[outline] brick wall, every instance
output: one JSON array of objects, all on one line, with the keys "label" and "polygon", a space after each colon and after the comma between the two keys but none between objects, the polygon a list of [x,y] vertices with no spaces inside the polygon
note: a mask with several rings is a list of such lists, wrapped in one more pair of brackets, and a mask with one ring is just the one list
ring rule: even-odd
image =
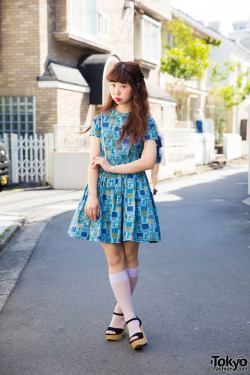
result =
[{"label": "brick wall", "polygon": [[38,25],[39,23],[38,0],[29,1],[11,0],[13,1],[3,0],[0,3],[1,8],[0,12],[1,16],[1,37],[0,60],[0,87],[6,87],[13,88],[18,86],[23,87],[30,85],[34,86],[39,66],[39,45],[38,41],[39,33]]},{"label": "brick wall", "polygon": [[36,92],[36,130],[38,134],[50,132],[54,131],[53,125],[57,124],[58,119],[57,102],[57,88],[43,88],[41,89],[37,89]]},{"label": "brick wall", "polygon": [[88,93],[83,93],[66,90],[59,89],[58,92],[57,105],[58,111],[57,120],[57,124],[60,125],[66,124],[69,125],[85,125],[87,118],[89,104],[88,103]]}]

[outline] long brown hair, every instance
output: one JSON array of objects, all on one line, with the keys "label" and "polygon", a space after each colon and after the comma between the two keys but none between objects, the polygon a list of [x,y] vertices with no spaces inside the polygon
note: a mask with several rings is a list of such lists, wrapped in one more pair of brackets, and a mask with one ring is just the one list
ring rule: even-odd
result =
[{"label": "long brown hair", "polygon": [[[128,116],[127,120],[120,133],[120,137],[117,142],[118,144],[125,136],[129,136],[132,143],[136,143],[138,139],[144,137],[148,124],[148,116],[150,113],[148,99],[148,94],[144,78],[139,65],[134,62],[129,61],[127,62],[119,62],[115,64],[112,70],[108,73],[106,77],[109,82],[117,82],[130,85],[132,89],[132,102],[131,111]],[[111,109],[115,109],[117,105],[115,101],[112,98],[111,94],[109,93],[108,99],[101,109],[95,114],[95,116],[100,113]],[[92,127],[90,126],[86,131],[87,131]]]}]

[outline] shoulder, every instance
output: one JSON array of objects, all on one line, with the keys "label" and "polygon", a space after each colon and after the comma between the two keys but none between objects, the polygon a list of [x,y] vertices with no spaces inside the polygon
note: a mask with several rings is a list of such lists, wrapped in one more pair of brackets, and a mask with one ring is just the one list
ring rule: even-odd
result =
[{"label": "shoulder", "polygon": [[156,125],[156,123],[154,119],[151,115],[148,114],[147,116],[148,120],[148,125]]},{"label": "shoulder", "polygon": [[105,118],[111,116],[112,112],[112,110],[107,110],[102,112],[101,112],[96,115],[93,119],[95,122],[100,122],[101,118]]},{"label": "shoulder", "polygon": [[157,130],[155,121],[152,116],[148,114],[147,116],[148,120],[148,124],[144,137],[144,141],[150,140],[154,140],[153,139],[157,141],[158,137],[157,136]]}]

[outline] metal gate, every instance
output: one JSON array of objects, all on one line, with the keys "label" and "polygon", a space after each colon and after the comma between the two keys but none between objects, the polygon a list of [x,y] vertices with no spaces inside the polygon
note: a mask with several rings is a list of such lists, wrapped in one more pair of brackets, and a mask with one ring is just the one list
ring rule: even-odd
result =
[{"label": "metal gate", "polygon": [[26,183],[51,183],[51,154],[53,150],[53,134],[51,133],[38,136],[29,135],[19,136],[13,132],[9,135],[4,135],[3,140],[8,149],[11,162],[11,175],[13,183],[25,182]]}]

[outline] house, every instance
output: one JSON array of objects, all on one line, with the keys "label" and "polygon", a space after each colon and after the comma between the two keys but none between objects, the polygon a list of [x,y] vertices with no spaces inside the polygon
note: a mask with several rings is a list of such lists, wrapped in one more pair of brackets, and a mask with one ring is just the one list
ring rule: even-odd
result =
[{"label": "house", "polygon": [[[177,116],[177,121],[175,125],[176,127],[193,128],[195,121],[195,114],[198,108],[201,108],[204,112],[205,108],[206,98],[208,94],[207,91],[207,75],[205,75],[203,79],[199,80],[194,78],[186,82],[184,87],[182,87],[178,84],[173,87],[171,84],[174,78],[169,75],[170,74],[162,73],[160,78],[161,86],[175,96],[179,89],[182,93],[182,107]],[[211,29],[207,27],[202,23],[196,20],[187,14],[177,9],[172,7],[172,19],[175,20],[180,17],[184,22],[184,23],[193,28],[193,32],[194,36],[202,39],[205,41],[209,39],[219,40],[218,35]],[[171,44],[171,37],[168,31],[168,22],[166,21],[162,28],[162,33],[164,41]],[[170,92],[172,86],[174,90]]]},{"label": "house", "polygon": [[[211,61],[215,62],[219,69],[223,70],[225,63],[230,61],[235,63],[239,63],[243,72],[250,72],[250,55],[249,34],[247,39],[247,30],[240,32],[236,30],[232,33],[230,38],[219,33],[219,24],[217,24],[217,29],[213,31],[217,34],[217,38],[221,38],[222,42],[220,48],[212,47],[211,56]],[[227,110],[226,117],[226,126],[227,124],[226,132],[231,133],[240,134],[246,141],[246,123],[248,116],[248,109],[250,102],[250,97],[247,97],[240,105]],[[235,77],[233,71],[228,78],[228,84],[232,86],[235,82]],[[210,79],[211,70],[209,68],[208,77],[208,87],[214,86]],[[213,99],[210,95],[207,100],[207,105],[213,105]],[[234,36],[235,40],[231,38]],[[239,37],[240,33],[242,38]],[[238,23],[234,24],[238,26]]]},{"label": "house", "polygon": [[171,17],[170,0],[115,1],[87,0],[61,0],[47,1],[1,0],[0,71],[0,133],[30,134],[54,132],[54,125],[66,125],[70,126],[89,125],[95,113],[105,101],[109,90],[106,75],[118,61],[135,61],[139,63],[146,79],[152,115],[161,127],[162,115],[162,108],[172,108],[175,100],[159,86],[161,47],[161,24]]}]

